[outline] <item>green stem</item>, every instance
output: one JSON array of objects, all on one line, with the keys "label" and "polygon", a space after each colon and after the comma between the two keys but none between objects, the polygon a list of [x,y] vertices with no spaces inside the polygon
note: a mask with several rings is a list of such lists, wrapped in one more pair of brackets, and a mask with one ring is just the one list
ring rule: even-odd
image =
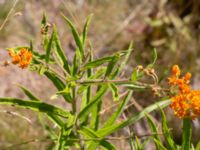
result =
[{"label": "green stem", "polygon": [[73,87],[72,92],[72,100],[73,98],[72,103],[72,113],[75,114],[76,112],[76,89],[77,88]]},{"label": "green stem", "polygon": [[192,129],[191,126],[191,119],[189,118],[184,118],[183,121],[183,127],[182,142],[182,150],[190,150],[191,142]]},{"label": "green stem", "polygon": [[[76,114],[77,109],[76,108],[76,87],[73,87],[72,90],[72,99],[73,97],[72,104],[72,113],[75,114]],[[75,123],[74,127],[74,131],[76,136],[80,139],[81,139],[81,135],[77,132],[79,130],[79,126],[77,121],[77,117]],[[80,150],[84,150],[84,148],[85,150],[84,145],[82,140],[79,141],[80,149]]]}]

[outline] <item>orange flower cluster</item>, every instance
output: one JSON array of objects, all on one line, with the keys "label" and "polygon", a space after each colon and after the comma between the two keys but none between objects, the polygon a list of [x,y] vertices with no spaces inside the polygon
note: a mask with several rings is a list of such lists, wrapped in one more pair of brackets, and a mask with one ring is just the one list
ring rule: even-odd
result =
[{"label": "orange flower cluster", "polygon": [[171,98],[172,100],[172,102],[170,106],[174,111],[175,115],[179,117],[179,118],[190,117],[193,119],[200,115],[200,91],[198,90],[192,90],[189,84],[191,76],[192,76],[191,73],[186,73],[182,78],[180,77],[181,73],[180,69],[179,69],[178,65],[174,65],[172,68],[171,73],[172,73],[171,77],[168,78],[169,84],[173,87],[178,87],[178,94]]},{"label": "orange flower cluster", "polygon": [[21,69],[22,67],[22,69],[27,67],[30,63],[32,59],[32,53],[25,48],[21,48],[19,53],[17,53],[11,50],[9,50],[9,54],[12,58],[12,63],[14,64],[18,64]]}]

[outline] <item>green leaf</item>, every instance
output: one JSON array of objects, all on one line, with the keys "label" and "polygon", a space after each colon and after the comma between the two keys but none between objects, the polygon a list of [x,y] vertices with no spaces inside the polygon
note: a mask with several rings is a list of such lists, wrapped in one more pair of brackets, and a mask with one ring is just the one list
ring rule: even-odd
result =
[{"label": "green leaf", "polygon": [[152,68],[156,62],[157,58],[157,52],[155,48],[153,50],[153,59],[152,63],[147,66],[148,68]]},{"label": "green leaf", "polygon": [[[163,150],[167,150],[167,148],[165,148],[161,142],[162,141],[160,141],[155,138],[154,137],[154,141],[156,144],[157,145],[161,148],[156,150],[158,150],[162,149]],[[178,149],[177,148],[177,150],[178,150]]]},{"label": "green leaf", "polygon": [[54,35],[55,49],[55,53],[58,59],[65,70],[70,74],[71,74],[70,67],[67,59],[61,45],[58,34],[56,30],[56,26],[54,26]]},{"label": "green leaf", "polygon": [[119,95],[117,86],[113,83],[110,83],[109,86],[111,88],[113,100],[116,101],[120,100],[119,99]]},{"label": "green leaf", "polygon": [[[102,106],[102,98],[101,98],[97,101],[100,101],[95,105],[97,106],[94,106],[91,113],[90,128],[96,130],[94,131],[98,130],[100,121],[100,113]],[[100,84],[97,88],[97,91],[99,91],[102,87]]]},{"label": "green leaf", "polygon": [[164,137],[166,141],[168,149],[177,149],[176,145],[169,130],[168,124],[164,113],[162,109],[160,109],[162,121],[162,131],[164,135]]},{"label": "green leaf", "polygon": [[136,135],[135,139],[135,143],[137,148],[137,150],[143,150],[143,147],[141,143],[137,137]]},{"label": "green leaf", "polygon": [[141,85],[135,84],[129,83],[131,84],[120,84],[123,86],[131,90],[143,90],[148,89],[148,87]]},{"label": "green leaf", "polygon": [[104,125],[104,129],[106,127],[108,127],[115,123],[116,119],[119,117],[122,112],[123,112],[124,108],[128,102],[131,98],[133,92],[131,91],[129,91],[124,98],[118,108],[111,116],[106,122]]},{"label": "green leaf", "polygon": [[62,14],[63,17],[69,26],[73,35],[75,41],[78,48],[79,49],[82,60],[83,60],[84,56],[84,50],[82,42],[78,33],[72,22],[66,17]]},{"label": "green leaf", "polygon": [[72,100],[71,92],[71,88],[70,85],[66,85],[65,89],[64,89],[60,91],[56,92],[56,96],[62,95],[63,96],[67,97],[67,99]]},{"label": "green leaf", "polygon": [[31,99],[31,100],[40,101],[40,99],[36,97],[36,96],[31,93],[31,91],[30,91],[26,88],[20,85],[17,85],[24,93],[27,97]]},{"label": "green leaf", "polygon": [[0,98],[0,104],[5,104],[13,106],[18,106],[24,108],[30,109],[38,112],[42,112],[47,114],[47,115],[49,114],[53,114],[63,117],[67,118],[70,114],[71,115],[69,112],[62,110],[62,109],[52,105],[46,103],[33,100],[31,101],[18,99],[16,98]]},{"label": "green leaf", "polygon": [[113,56],[107,56],[109,57],[105,57],[98,59],[97,59],[91,62],[85,64],[83,68],[84,69],[95,68],[107,62],[111,62],[113,60]]},{"label": "green leaf", "polygon": [[81,111],[78,115],[78,118],[82,119],[88,115],[91,111],[98,103],[106,92],[107,90],[107,86],[105,85],[106,86],[102,86],[98,92],[96,94],[91,100]]},{"label": "green leaf", "polygon": [[64,138],[63,140],[64,136],[64,127],[62,127],[59,134],[58,141],[56,142],[56,146],[55,150],[64,150],[65,145],[66,141]]},{"label": "green leaf", "polygon": [[[87,127],[83,126],[82,125],[81,130],[79,130],[80,133],[87,137],[94,138],[98,138],[100,137],[95,133],[97,132],[95,132],[91,129]],[[99,140],[101,139],[97,139]]]},{"label": "green leaf", "polygon": [[106,127],[101,129],[97,131],[97,134],[101,137],[103,137],[117,131],[118,130],[123,128],[127,126],[135,123],[146,116],[146,114],[158,109],[158,107],[164,108],[164,107],[168,106],[171,102],[171,100],[164,100],[166,101],[161,101],[151,105],[147,107],[140,112],[136,114],[131,116],[131,117],[124,121],[120,123],[112,125],[113,126]]},{"label": "green leaf", "polygon": [[45,13],[44,12],[43,17],[41,23],[42,26],[45,26],[47,23],[47,17]]},{"label": "green leaf", "polygon": [[[98,79],[102,77],[100,76],[103,76],[104,72],[105,74],[106,68],[103,67],[101,68],[94,73],[94,74],[87,78],[90,80],[94,79]],[[87,83],[89,84],[85,84],[81,85],[79,89],[78,88],[78,92],[79,94],[85,91],[90,85],[88,85],[92,83]]]},{"label": "green leaf", "polygon": [[114,68],[115,64],[116,64],[120,57],[120,56],[116,54],[117,55],[114,55],[112,59],[108,64],[107,69],[105,75],[105,77],[108,77],[111,73]]},{"label": "green leaf", "polygon": [[33,42],[34,41],[30,40],[30,46],[29,44],[30,50],[32,53],[33,51]]},{"label": "green leaf", "polygon": [[183,128],[182,132],[183,130],[182,139],[182,149],[185,150],[190,150],[191,142],[192,131],[191,124],[191,119],[189,118],[184,118],[183,121]]},{"label": "green leaf", "polygon": [[200,150],[200,140],[199,140],[196,146],[195,150]]},{"label": "green leaf", "polygon": [[49,41],[48,42],[46,51],[46,55],[45,60],[47,64],[48,64],[50,56],[50,55],[52,48],[53,41],[54,37],[54,30],[51,35],[51,37]]},{"label": "green leaf", "polygon": [[83,135],[89,138],[91,138],[91,140],[87,145],[87,150],[96,150],[98,147],[101,139],[99,137],[92,129],[88,128],[83,126],[79,132]]},{"label": "green leaf", "polygon": [[87,150],[95,150],[97,149],[99,145],[101,145],[105,148],[109,150],[116,150],[115,146],[105,140],[102,139],[98,137],[98,136],[94,131],[89,128],[85,127],[82,127],[80,131],[79,132],[85,136],[92,139],[91,140],[91,141],[88,145]]},{"label": "green leaf", "polygon": [[158,55],[157,57],[157,52],[155,48],[153,50],[153,60],[152,64],[153,66],[156,62]]},{"label": "green leaf", "polygon": [[73,61],[72,71],[72,75],[73,77],[77,76],[78,69],[81,64],[81,60],[79,51],[76,50]]},{"label": "green leaf", "polygon": [[93,14],[90,14],[87,19],[85,25],[84,26],[83,33],[82,37],[83,35],[82,39],[83,47],[84,47],[86,39],[87,39],[88,27],[91,21]]},{"label": "green leaf", "polygon": [[47,67],[46,67],[43,65],[38,65],[38,67],[36,71],[37,71],[39,75],[43,75],[45,72],[46,71],[48,70]]},{"label": "green leaf", "polygon": [[128,48],[129,49],[125,51],[125,57],[120,66],[119,69],[118,73],[122,72],[121,71],[127,63],[132,51],[133,51],[133,42],[131,42]]},{"label": "green leaf", "polygon": [[132,74],[131,77],[131,81],[137,81],[138,77],[138,71],[139,70],[135,69]]},{"label": "green leaf", "polygon": [[100,142],[100,146],[101,145],[108,150],[117,150],[117,148],[112,144],[107,141],[103,140]]},{"label": "green leaf", "polygon": [[[149,125],[152,132],[154,133],[158,133],[157,128],[153,121],[151,116],[147,114],[146,117],[147,117],[147,121]],[[160,145],[162,142],[159,136],[160,135],[153,135],[154,139],[153,137],[156,147],[156,149],[159,150],[161,149]],[[155,142],[156,139],[157,142]]]},{"label": "green leaf", "polygon": [[[47,70],[44,74],[49,78],[58,90],[59,91],[63,91],[66,87],[66,85],[62,82],[63,81],[59,79],[56,74],[52,73],[48,71]],[[72,100],[70,94],[62,94],[64,98],[67,102],[71,102]]]},{"label": "green leaf", "polygon": [[[42,101],[34,95],[32,95],[34,94],[30,92],[32,91],[30,91],[26,88],[20,85],[18,85],[20,88],[29,99],[37,101]],[[52,114],[48,114],[48,117],[60,127],[64,124],[62,120],[59,118],[58,117],[58,116]]]}]

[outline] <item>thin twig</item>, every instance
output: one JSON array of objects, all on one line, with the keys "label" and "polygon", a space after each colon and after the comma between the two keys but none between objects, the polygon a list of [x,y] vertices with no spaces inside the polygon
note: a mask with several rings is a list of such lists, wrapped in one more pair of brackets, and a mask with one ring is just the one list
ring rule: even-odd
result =
[{"label": "thin twig", "polygon": [[8,19],[12,13],[14,9],[14,8],[18,2],[18,0],[15,0],[13,3],[13,5],[7,15],[5,19],[1,25],[0,28],[0,32],[2,30],[8,20]]},{"label": "thin twig", "polygon": [[13,144],[4,148],[1,148],[1,150],[5,150],[10,149],[14,147],[20,146],[31,143],[38,142],[44,142],[55,141],[58,139],[49,139],[43,138],[45,139],[33,139],[22,142],[21,143]]},{"label": "thin twig", "polygon": [[[115,107],[119,105],[121,101],[119,100],[118,102],[114,104],[109,107],[108,107],[101,111],[100,111],[99,115],[100,113],[101,115],[105,113],[106,111],[110,110]],[[124,93],[119,97],[122,97],[126,95],[128,93],[126,92]]]},{"label": "thin twig", "polygon": [[149,87],[154,85],[148,84],[147,84],[139,82],[132,81],[129,79],[117,79],[113,80],[101,79],[94,79],[92,80],[77,80],[76,83],[81,84],[100,84],[109,83],[124,84],[134,84],[140,86],[147,86]]},{"label": "thin twig", "polygon": [[[125,140],[134,139],[135,137],[140,138],[141,138],[157,135],[163,135],[163,133],[162,132],[152,133],[154,132],[150,133],[149,133],[141,135],[124,136],[120,137],[113,137],[97,138],[70,138],[69,141],[95,141],[108,140],[112,141]],[[2,150],[6,150],[11,148],[14,147],[23,145],[35,142],[44,142],[55,141],[58,139],[49,139],[46,138],[42,139],[33,139],[23,142],[11,145],[4,148],[2,148]]]},{"label": "thin twig", "polygon": [[[115,34],[109,38],[111,40],[108,40],[102,49],[104,49],[112,43],[122,32],[130,23],[134,18],[135,20],[135,16],[136,18],[140,12],[141,12],[144,7],[144,5],[140,5],[138,6],[134,9],[133,10],[124,20],[116,29],[113,30],[115,30]],[[147,0],[145,0],[144,4],[146,4]]]},{"label": "thin twig", "polygon": [[28,118],[18,113],[6,110],[2,110],[1,112],[0,110],[0,113],[7,113],[7,114],[19,117],[25,120],[30,124],[32,124],[31,120]]}]

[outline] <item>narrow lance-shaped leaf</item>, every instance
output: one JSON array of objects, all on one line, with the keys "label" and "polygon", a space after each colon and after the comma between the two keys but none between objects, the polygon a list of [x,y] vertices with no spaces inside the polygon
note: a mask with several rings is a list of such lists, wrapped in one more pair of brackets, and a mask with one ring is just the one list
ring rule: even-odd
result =
[{"label": "narrow lance-shaped leaf", "polygon": [[107,90],[107,86],[102,86],[95,96],[94,96],[91,100],[81,111],[78,115],[79,118],[82,119],[88,115],[91,111],[98,103],[101,99],[104,94],[105,94]]},{"label": "narrow lance-shaped leaf", "polygon": [[64,138],[63,134],[64,136],[64,127],[62,127],[59,133],[58,141],[56,142],[56,146],[55,150],[63,150],[65,146],[66,140],[62,139]]},{"label": "narrow lance-shaped leaf", "polygon": [[112,59],[108,64],[107,69],[105,75],[105,77],[108,77],[111,73],[114,68],[114,67],[119,59],[121,57],[117,54],[115,55],[114,55]]},{"label": "narrow lance-shaped leaf", "polygon": [[62,14],[63,17],[69,26],[71,30],[75,41],[77,46],[79,49],[81,55],[82,61],[84,57],[84,50],[82,42],[78,33],[72,22],[66,17]]},{"label": "narrow lance-shaped leaf", "polygon": [[143,150],[144,149],[142,144],[137,137],[136,135],[135,139],[135,143],[137,148],[137,150]]},{"label": "narrow lance-shaped leaf", "polygon": [[95,68],[107,62],[109,62],[113,60],[113,56],[107,56],[109,57],[105,57],[98,59],[95,60],[85,64],[83,68],[84,69]]},{"label": "narrow lance-shaped leaf", "polygon": [[37,101],[23,100],[15,98],[0,98],[0,104],[5,104],[13,106],[17,106],[19,107],[26,108],[36,111],[45,113],[50,114],[48,113],[53,114],[54,114],[59,116],[67,118],[70,114],[71,115],[69,112],[65,111],[60,108],[54,106],[46,103]]},{"label": "narrow lance-shaped leaf", "polygon": [[49,41],[48,42],[46,52],[46,56],[45,60],[47,64],[48,64],[50,56],[50,55],[52,48],[53,41],[54,35],[54,30],[51,35],[51,37]]},{"label": "narrow lance-shaped leaf", "polygon": [[45,26],[47,23],[47,17],[45,13],[44,12],[43,17],[41,21],[41,27]]},{"label": "narrow lance-shaped leaf", "polygon": [[[95,131],[98,130],[100,121],[100,113],[102,106],[102,99],[101,97],[98,101],[98,103],[94,106],[92,110],[91,115],[90,125],[91,129],[94,129]],[[97,93],[102,87],[100,84],[97,88]]]},{"label": "narrow lance-shaped leaf", "polygon": [[164,134],[164,137],[166,141],[168,149],[177,149],[177,148],[174,141],[172,137],[172,135],[169,130],[168,124],[164,113],[162,109],[160,109],[162,121],[162,130]]},{"label": "narrow lance-shaped leaf", "polygon": [[34,41],[30,40],[30,46],[29,47],[31,52],[33,52],[33,42]]},{"label": "narrow lance-shaped leaf", "polygon": [[[156,125],[153,121],[150,115],[147,114],[146,116],[148,124],[149,124],[150,128],[153,133],[158,133]],[[160,135],[153,135],[154,142],[156,146],[156,149],[158,150],[162,149],[160,145],[162,145],[162,142],[159,136]]]},{"label": "narrow lance-shaped leaf", "polygon": [[[26,96],[32,100],[38,101],[42,101],[37,97],[30,91],[26,88],[20,85],[18,85],[22,91],[23,91]],[[57,116],[53,114],[49,113],[50,114],[47,114],[50,119],[54,122],[60,127],[62,127],[63,123],[64,124],[62,120]]]},{"label": "narrow lance-shaped leaf", "polygon": [[56,26],[55,25],[53,31],[54,29],[54,35],[55,49],[55,53],[58,59],[65,70],[70,74],[71,74],[70,67],[68,62],[67,57],[66,57],[61,45],[58,34],[56,30]]},{"label": "narrow lance-shaped leaf", "polygon": [[120,104],[117,109],[106,122],[104,125],[104,129],[106,127],[108,127],[113,124],[114,124],[116,120],[123,111],[124,108],[128,102],[131,98],[133,92],[131,91],[129,91],[124,98]]},{"label": "narrow lance-shaped leaf", "polygon": [[124,59],[119,67],[118,72],[116,75],[118,75],[124,67],[128,61],[129,58],[133,49],[133,42],[131,42],[128,48],[128,49],[125,54],[125,58]]},{"label": "narrow lance-shaped leaf", "polygon": [[108,149],[109,150],[116,150],[115,146],[103,139],[99,138],[99,136],[95,133],[97,132],[95,132],[89,128],[85,127],[82,127],[80,131],[79,132],[85,136],[89,138],[94,139],[88,144],[87,145],[87,150],[95,150],[100,146],[98,145],[102,145],[103,147]]},{"label": "narrow lance-shaped leaf", "polygon": [[90,14],[88,17],[84,26],[82,38],[83,43],[82,41],[83,44],[83,48],[84,47],[86,39],[87,39],[88,27],[91,21],[93,14]]},{"label": "narrow lance-shaped leaf", "polygon": [[155,48],[153,50],[153,58],[152,63],[147,66],[148,68],[152,68],[156,62],[158,55],[157,57],[157,52]]},{"label": "narrow lance-shaped leaf", "polygon": [[196,150],[199,150],[200,148],[200,140],[199,140],[196,146]]},{"label": "narrow lance-shaped leaf", "polygon": [[80,55],[79,51],[76,50],[73,61],[72,72],[72,76],[76,76],[77,74],[77,72],[79,68],[81,61]]},{"label": "narrow lance-shaped leaf", "polygon": [[32,100],[39,101],[41,100],[30,92],[32,91],[30,91],[26,88],[20,85],[17,85],[24,93],[27,97],[31,99]]},{"label": "narrow lance-shaped leaf", "polygon": [[[115,121],[122,112],[124,107],[125,107],[130,98],[132,94],[132,92],[129,92],[122,101],[122,102],[114,114],[112,114],[112,115],[104,125],[104,129],[106,127],[112,126],[110,125],[114,124]],[[96,143],[91,143],[90,146],[93,147],[98,145],[101,143],[94,142]]]},{"label": "narrow lance-shaped leaf", "polygon": [[166,101],[161,101],[151,105],[147,107],[140,112],[131,116],[131,117],[124,121],[118,124],[115,124],[115,125],[103,128],[97,131],[97,134],[102,137],[103,137],[117,131],[118,130],[123,128],[131,124],[133,124],[137,122],[139,120],[145,117],[146,113],[149,113],[157,109],[158,109],[158,105],[160,108],[163,108],[167,106],[171,103],[171,100],[164,100]]},{"label": "narrow lance-shaped leaf", "polygon": [[40,30],[42,31],[40,31],[42,35],[42,39],[43,41],[42,46],[43,44],[43,49],[46,50],[48,44],[49,38],[47,32],[48,34],[48,31],[49,25],[47,21],[47,17],[45,13],[44,12],[43,17],[41,23],[41,29]]},{"label": "narrow lance-shaped leaf", "polygon": [[100,146],[101,145],[108,150],[117,150],[117,149],[114,145],[107,141],[103,140],[100,142]]},{"label": "narrow lance-shaped leaf", "polygon": [[118,101],[119,99],[119,95],[117,86],[113,83],[110,83],[109,85],[112,92],[112,96],[114,101]]},{"label": "narrow lance-shaped leaf", "polygon": [[[92,93],[91,91],[92,85],[83,85],[81,86],[80,87],[78,93],[82,91],[80,90],[84,91],[83,94],[81,102],[81,110],[88,104],[91,99],[91,95]],[[90,67],[87,71],[87,78],[90,78],[92,76],[92,72],[93,73],[91,68]],[[92,52],[90,50],[89,56],[89,60],[87,61],[91,62],[93,58],[92,56]],[[86,117],[84,121],[83,119],[83,124],[87,124],[88,120],[88,117]],[[95,75],[97,74],[99,73],[95,73]]]},{"label": "narrow lance-shaped leaf", "polygon": [[[66,87],[66,85],[61,81],[63,80],[61,80],[56,76],[57,75],[48,71],[47,70],[44,74],[49,78],[59,91],[63,91]],[[62,94],[62,95],[67,102],[71,102],[72,100],[70,94],[69,94],[65,93],[67,94]]]}]

